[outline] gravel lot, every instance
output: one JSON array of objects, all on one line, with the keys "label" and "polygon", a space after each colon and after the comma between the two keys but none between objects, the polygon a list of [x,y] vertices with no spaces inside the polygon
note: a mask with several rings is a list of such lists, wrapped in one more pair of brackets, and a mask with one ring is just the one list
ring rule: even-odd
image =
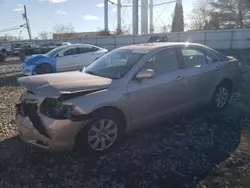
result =
[{"label": "gravel lot", "polygon": [[[0,86],[0,187],[33,187],[61,187],[78,187],[95,188],[110,187],[119,188],[126,187],[130,188],[135,187],[168,187],[172,188],[189,187],[196,187],[200,188],[211,187],[250,187],[245,183],[250,181],[246,178],[250,170],[249,160],[250,156],[250,138],[249,133],[250,123],[250,119],[248,103],[249,98],[247,94],[250,83],[244,82],[242,95],[238,100],[231,101],[227,109],[221,112],[214,112],[208,109],[190,112],[190,114],[179,116],[157,125],[153,125],[142,130],[133,133],[127,136],[124,142],[120,143],[114,151],[100,157],[95,156],[89,157],[84,156],[77,153],[64,153],[53,154],[31,149],[22,143],[18,138],[14,118],[14,104],[18,102],[20,95],[24,89],[19,86]],[[245,78],[248,81],[248,68],[246,65]],[[14,83],[12,79],[8,84]]]},{"label": "gravel lot", "polygon": [[0,63],[0,76],[12,73],[16,73],[21,72],[21,70],[22,62],[18,59],[20,58],[14,57],[10,57],[5,60],[7,61],[1,62]]}]

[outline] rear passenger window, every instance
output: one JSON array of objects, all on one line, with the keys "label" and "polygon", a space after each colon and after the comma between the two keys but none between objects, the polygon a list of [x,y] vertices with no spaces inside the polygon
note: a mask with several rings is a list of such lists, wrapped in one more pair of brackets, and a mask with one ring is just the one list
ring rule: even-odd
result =
[{"label": "rear passenger window", "polygon": [[228,60],[227,56],[215,50],[212,49],[208,51],[213,54],[215,56],[217,56],[215,57],[219,60],[217,61],[223,62]]},{"label": "rear passenger window", "polygon": [[86,53],[93,52],[98,50],[98,48],[89,46],[85,46],[87,47],[81,47],[79,48],[80,50],[79,54],[80,53]]},{"label": "rear passenger window", "polygon": [[207,51],[206,54],[207,62],[209,63],[213,63],[221,61],[220,60],[215,54],[210,51]]},{"label": "rear passenger window", "polygon": [[165,49],[158,52],[154,55],[144,64],[143,69],[151,69],[155,71],[155,74],[156,76],[162,74],[173,71],[178,70],[178,61],[176,53],[175,54],[175,49]]},{"label": "rear passenger window", "polygon": [[201,67],[203,65],[207,64],[206,56],[205,56],[203,52],[195,49],[185,48],[186,49],[181,49],[181,50],[183,57],[183,61],[185,68],[194,68]]},{"label": "rear passenger window", "polygon": [[72,48],[64,52],[64,56],[74,55],[77,54],[77,49],[76,48]]},{"label": "rear passenger window", "polygon": [[92,51],[98,51],[100,49],[94,46],[92,47]]}]

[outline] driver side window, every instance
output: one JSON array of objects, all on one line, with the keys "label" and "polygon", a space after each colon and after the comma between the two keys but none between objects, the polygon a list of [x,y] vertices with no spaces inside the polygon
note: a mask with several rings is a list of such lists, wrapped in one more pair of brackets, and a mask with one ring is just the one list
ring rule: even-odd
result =
[{"label": "driver side window", "polygon": [[146,62],[142,68],[143,69],[145,70],[150,69],[154,70],[155,74],[155,76],[167,73],[173,71],[178,70],[179,66],[178,65],[178,60],[176,52],[174,48],[169,48],[171,49],[165,49],[158,52],[154,55]]}]

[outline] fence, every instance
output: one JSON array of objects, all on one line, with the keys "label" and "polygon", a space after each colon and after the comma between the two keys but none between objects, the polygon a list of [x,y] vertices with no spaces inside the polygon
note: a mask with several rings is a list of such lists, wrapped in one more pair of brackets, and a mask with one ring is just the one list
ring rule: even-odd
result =
[{"label": "fence", "polygon": [[[167,35],[168,41],[171,42],[188,42],[186,41],[204,44],[215,49],[250,49],[250,29],[233,29],[231,30],[224,30],[202,31],[176,32],[161,34],[157,34],[160,36]],[[73,44],[76,43],[85,43],[92,44],[109,49],[110,50],[123,46],[127,45],[143,43],[147,43],[147,42],[151,35],[137,35],[135,36],[131,35],[126,36],[109,36],[87,37],[75,39],[65,39],[43,40],[21,41],[18,42],[32,42],[39,45],[52,43],[53,42],[69,42]],[[13,41],[9,43],[18,43]]]}]

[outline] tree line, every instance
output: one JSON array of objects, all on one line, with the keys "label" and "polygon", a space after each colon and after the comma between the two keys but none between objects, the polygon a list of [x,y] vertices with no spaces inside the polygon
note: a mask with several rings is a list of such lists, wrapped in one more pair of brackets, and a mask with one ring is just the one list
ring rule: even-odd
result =
[{"label": "tree line", "polygon": [[194,7],[192,11],[188,17],[189,23],[189,28],[193,30],[205,30],[228,29],[235,29],[250,28],[250,0],[196,0],[193,6]]}]

